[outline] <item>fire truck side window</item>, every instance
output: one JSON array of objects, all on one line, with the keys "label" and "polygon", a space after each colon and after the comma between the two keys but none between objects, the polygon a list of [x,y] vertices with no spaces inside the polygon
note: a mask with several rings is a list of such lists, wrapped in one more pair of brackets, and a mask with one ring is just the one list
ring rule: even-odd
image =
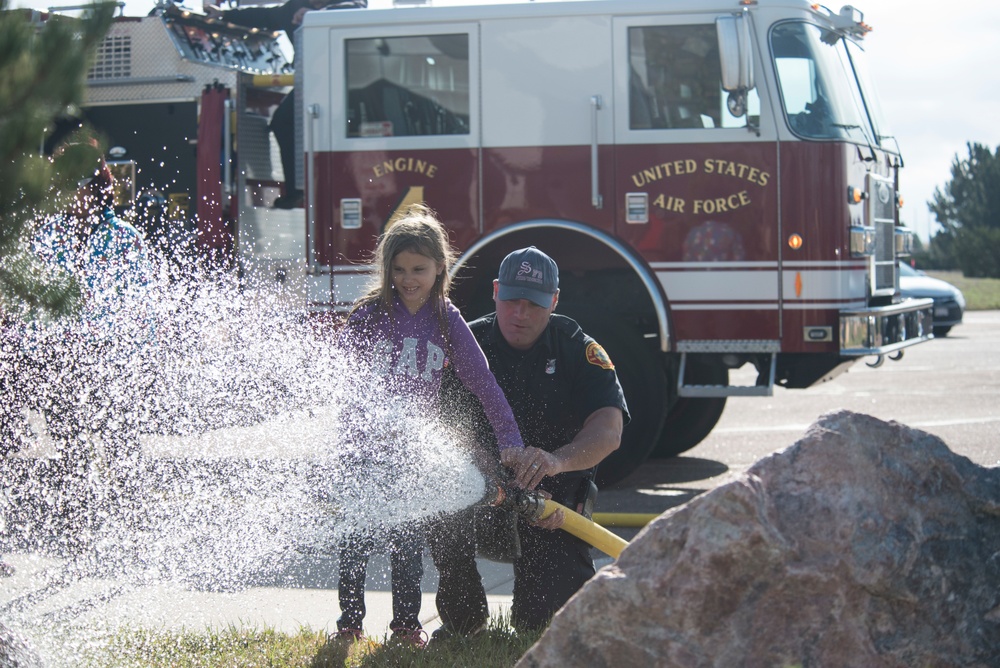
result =
[{"label": "fire truck side window", "polygon": [[[630,98],[630,130],[681,128],[722,128],[745,127],[747,117],[733,117],[727,109],[726,96],[721,87],[721,71],[716,28],[714,24],[702,25],[684,25],[631,27],[628,31]],[[748,106],[750,115],[759,115],[759,99],[754,91],[750,91]]]},{"label": "fire truck side window", "polygon": [[386,37],[347,40],[345,48],[347,103],[346,137],[426,136],[431,135],[460,135],[469,133],[469,40],[466,34]]}]

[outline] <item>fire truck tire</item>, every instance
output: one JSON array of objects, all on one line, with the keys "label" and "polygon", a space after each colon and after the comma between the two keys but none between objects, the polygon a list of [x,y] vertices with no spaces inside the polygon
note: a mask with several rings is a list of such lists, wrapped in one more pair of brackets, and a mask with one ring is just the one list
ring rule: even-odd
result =
[{"label": "fire truck tire", "polygon": [[[717,398],[679,398],[675,403],[667,415],[659,439],[650,456],[654,458],[670,458],[691,449],[708,436],[720,419],[726,403],[726,396]],[[721,385],[728,384],[728,371],[724,368],[711,365],[691,366],[688,382],[692,384],[702,384]]]},{"label": "fire truck tire", "polygon": [[630,423],[625,427],[619,448],[603,461],[597,468],[596,482],[599,487],[605,488],[620,482],[647,460],[657,442],[663,422],[663,407],[667,394],[667,379],[656,356],[639,332],[626,326],[613,327],[611,322],[601,322],[595,317],[579,318],[566,313],[577,320],[585,332],[603,346],[614,364],[625,395],[631,417]]}]

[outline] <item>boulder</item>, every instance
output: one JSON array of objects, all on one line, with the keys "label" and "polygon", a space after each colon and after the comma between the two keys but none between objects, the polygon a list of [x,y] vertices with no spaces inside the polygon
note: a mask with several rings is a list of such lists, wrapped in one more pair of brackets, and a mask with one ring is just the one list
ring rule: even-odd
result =
[{"label": "boulder", "polygon": [[939,438],[899,424],[841,410],[821,417],[797,443],[756,463],[741,477],[660,516],[639,533],[616,562],[604,568],[556,614],[548,630],[518,663],[517,667],[566,666],[768,667],[1000,667],[1000,468],[984,468],[950,451]]}]

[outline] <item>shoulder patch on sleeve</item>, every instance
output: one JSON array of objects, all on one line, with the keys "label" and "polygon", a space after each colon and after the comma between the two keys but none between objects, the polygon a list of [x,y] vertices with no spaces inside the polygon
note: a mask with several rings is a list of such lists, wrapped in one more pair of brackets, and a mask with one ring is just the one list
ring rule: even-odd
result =
[{"label": "shoulder patch on sleeve", "polygon": [[615,368],[610,358],[602,346],[597,343],[592,341],[588,345],[586,349],[586,356],[589,363],[607,370],[612,370]]}]

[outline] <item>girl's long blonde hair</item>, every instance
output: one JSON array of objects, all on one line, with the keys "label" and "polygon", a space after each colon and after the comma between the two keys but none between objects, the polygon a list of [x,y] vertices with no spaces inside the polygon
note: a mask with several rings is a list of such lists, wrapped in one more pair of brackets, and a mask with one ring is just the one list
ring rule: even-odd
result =
[{"label": "girl's long blonde hair", "polygon": [[394,294],[392,282],[392,262],[396,255],[403,251],[411,251],[426,256],[443,265],[443,271],[437,276],[429,297],[433,309],[447,332],[446,321],[445,300],[449,296],[451,285],[450,269],[456,259],[456,254],[448,239],[447,232],[432,210],[422,203],[409,205],[388,227],[379,238],[371,264],[375,269],[376,280],[371,290],[357,301],[351,312],[370,305],[378,305],[383,312],[391,313]]}]

